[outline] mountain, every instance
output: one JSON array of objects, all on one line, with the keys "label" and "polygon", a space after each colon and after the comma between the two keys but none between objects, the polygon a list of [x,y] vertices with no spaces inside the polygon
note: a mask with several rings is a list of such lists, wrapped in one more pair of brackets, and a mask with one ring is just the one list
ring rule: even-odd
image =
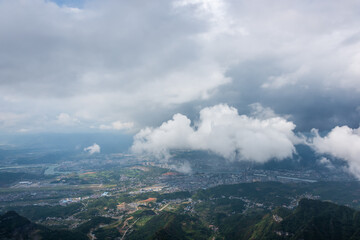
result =
[{"label": "mountain", "polygon": [[[164,201],[161,208],[153,202],[151,206],[141,205],[138,210],[125,213],[122,218],[114,218],[88,215],[83,223],[73,230],[57,230],[34,223],[11,210],[0,216],[0,239],[89,239],[86,237],[92,235],[99,239],[147,239],[151,240],[180,239],[213,239],[224,240],[228,239],[253,240],[353,240],[360,239],[360,211],[327,201],[312,200],[300,197],[311,188],[317,189],[318,185],[308,184],[298,191],[292,191],[297,185],[287,185],[279,183],[268,182],[231,185],[225,185],[199,191],[189,198],[189,194],[168,194],[158,201]],[[36,208],[37,215],[31,217],[32,213],[20,212],[34,221],[54,213],[40,208]],[[92,209],[101,209],[104,205],[97,205]],[[343,197],[348,198],[343,192],[336,192]],[[101,202],[106,203],[111,199],[103,198]],[[306,197],[316,197],[307,192]],[[62,208],[55,208],[59,211],[66,211]],[[348,190],[346,183],[341,185]],[[320,195],[329,196],[326,194],[320,193]],[[36,206],[28,206],[34,209]]]},{"label": "mountain", "polygon": [[65,230],[52,230],[40,225],[33,223],[26,218],[19,215],[15,211],[10,211],[0,216],[0,240],[13,239],[19,239],[23,240],[27,239],[31,240],[50,239],[58,240],[62,239],[77,240],[87,239],[86,235],[78,232],[74,232]]},{"label": "mountain", "polygon": [[199,219],[185,215],[166,212],[158,215],[154,217],[150,220],[143,226],[139,228],[135,231],[129,235],[128,239],[149,239],[155,240],[176,239],[180,240],[181,239],[202,239],[206,240],[210,237],[210,233],[209,229],[205,228]]},{"label": "mountain", "polygon": [[265,240],[351,240],[360,239],[360,212],[350,208],[332,203],[316,200],[302,199],[296,209],[292,210],[285,208],[278,208],[270,212],[254,212],[247,214],[237,214],[229,216],[219,216],[219,220],[216,224],[218,230],[214,232],[210,231],[199,218],[182,214],[170,213],[163,213],[154,217],[139,228],[136,228],[128,237],[128,239],[209,239],[210,235],[218,239]]},{"label": "mountain", "polygon": [[265,215],[260,222],[250,227],[251,231],[251,235],[249,239],[255,239],[259,240],[264,239],[281,239],[298,240],[302,239],[307,240],[313,239],[320,240],[353,240],[360,239],[360,212],[359,212],[347,207],[328,202],[324,202],[316,200],[302,199],[296,209],[292,211],[285,209],[278,209],[269,214]]}]

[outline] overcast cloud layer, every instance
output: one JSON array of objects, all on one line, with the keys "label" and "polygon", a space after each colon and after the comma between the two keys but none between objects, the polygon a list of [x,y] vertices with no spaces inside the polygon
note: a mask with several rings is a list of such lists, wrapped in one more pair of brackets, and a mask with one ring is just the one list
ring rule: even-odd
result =
[{"label": "overcast cloud layer", "polygon": [[[264,0],[247,1],[229,0],[183,0],[133,1],[99,0],[86,1],[0,0],[0,131],[15,132],[58,131],[126,131],[135,132],[145,126],[156,126],[180,111],[193,120],[202,108],[225,102],[237,108],[241,113],[247,113],[249,103],[258,102],[282,115],[288,115],[299,131],[307,131],[313,128],[328,130],[336,126],[347,125],[353,129],[359,126],[360,106],[360,2],[355,0],[337,1],[292,1],[278,0],[269,2]],[[183,117],[177,115],[176,122]]]}]

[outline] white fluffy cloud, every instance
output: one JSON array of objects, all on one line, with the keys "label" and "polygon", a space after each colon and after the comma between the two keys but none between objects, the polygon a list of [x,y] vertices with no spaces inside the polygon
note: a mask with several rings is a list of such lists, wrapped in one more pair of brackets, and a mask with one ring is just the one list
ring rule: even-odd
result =
[{"label": "white fluffy cloud", "polygon": [[324,154],[328,154],[341,159],[346,160],[349,166],[348,170],[360,179],[360,127],[356,129],[352,129],[347,126],[342,126],[340,127],[336,127],[329,132],[326,136],[322,137],[319,135],[317,130],[312,130],[315,136],[312,140],[311,146],[319,153]]},{"label": "white fluffy cloud", "polygon": [[84,148],[84,151],[88,152],[90,155],[97,153],[100,153],[101,148],[100,147],[98,144],[94,143],[94,144],[88,147]]},{"label": "white fluffy cloud", "polygon": [[[275,116],[267,118],[255,117],[251,117],[244,115],[239,115],[236,109],[227,105],[220,104],[212,107],[205,108],[200,111],[200,116],[199,121],[192,126],[190,119],[179,113],[174,115],[172,120],[165,122],[158,128],[146,128],[140,131],[134,138],[134,143],[131,150],[136,153],[143,153],[152,154],[158,157],[167,157],[169,150],[174,149],[208,150],[220,155],[227,159],[248,160],[259,162],[264,162],[272,158],[281,159],[289,157],[295,152],[294,143],[297,139],[293,132],[295,125],[291,122],[281,117]],[[257,105],[257,113],[259,113],[259,106]]]},{"label": "white fluffy cloud", "polygon": [[318,164],[322,165],[328,168],[329,169],[334,169],[335,167],[329,159],[325,157],[323,157],[317,160]]}]

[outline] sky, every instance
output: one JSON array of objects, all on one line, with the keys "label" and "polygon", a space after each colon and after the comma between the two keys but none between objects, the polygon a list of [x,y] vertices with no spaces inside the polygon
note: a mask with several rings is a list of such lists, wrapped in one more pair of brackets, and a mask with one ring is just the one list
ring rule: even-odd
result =
[{"label": "sky", "polygon": [[[349,136],[359,137],[360,97],[360,2],[353,0],[338,1],[278,0],[273,1],[257,0],[252,1],[232,0],[159,0],[154,1],[138,0],[130,1],[108,0],[0,0],[0,133],[77,132],[110,132],[117,131],[136,136],[133,148],[140,152],[149,147],[153,138],[164,124],[176,123],[187,130],[188,135],[183,136],[181,148],[186,148],[199,142],[197,149],[209,149],[231,158],[238,154],[245,158],[254,158],[258,161],[264,161],[270,157],[282,158],[292,154],[294,145],[300,141],[292,136],[315,129],[329,134],[338,129],[347,128]],[[261,134],[253,139],[256,143],[260,138],[264,147],[279,135],[281,140],[274,148],[270,148],[268,157],[251,155],[254,151],[249,148],[245,155],[241,138]],[[202,138],[211,136],[218,137],[223,127],[228,134],[223,136],[232,146],[229,152],[216,148],[217,144],[201,145]],[[221,128],[205,133],[202,127],[207,122],[218,123]],[[165,154],[168,146],[161,145],[156,154]],[[309,144],[329,144],[328,141],[316,141],[310,138]],[[318,151],[330,153],[330,149],[318,146]],[[231,129],[238,129],[239,135],[231,136]],[[232,120],[224,123],[227,112]],[[269,131],[263,135],[264,126],[269,126]],[[318,140],[327,137],[318,135]]]}]

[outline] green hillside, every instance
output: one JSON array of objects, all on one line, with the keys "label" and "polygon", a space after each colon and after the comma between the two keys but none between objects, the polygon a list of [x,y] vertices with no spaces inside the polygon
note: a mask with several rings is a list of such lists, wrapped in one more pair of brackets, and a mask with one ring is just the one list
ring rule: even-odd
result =
[{"label": "green hillside", "polygon": [[324,202],[316,200],[302,199],[296,209],[290,212],[284,209],[278,209],[269,214],[265,215],[260,222],[250,227],[251,229],[251,235],[250,239],[264,240],[267,239],[281,239],[298,240],[303,239],[326,240],[359,239],[360,227],[360,212],[344,206],[340,206],[329,202]]},{"label": "green hillside", "polygon": [[28,240],[35,239],[47,239],[62,240],[60,239],[78,240],[87,239],[86,235],[82,234],[82,233],[63,230],[51,230],[45,227],[35,224],[31,222],[27,219],[19,215],[15,211],[10,211],[0,216],[0,239],[30,239]]}]

